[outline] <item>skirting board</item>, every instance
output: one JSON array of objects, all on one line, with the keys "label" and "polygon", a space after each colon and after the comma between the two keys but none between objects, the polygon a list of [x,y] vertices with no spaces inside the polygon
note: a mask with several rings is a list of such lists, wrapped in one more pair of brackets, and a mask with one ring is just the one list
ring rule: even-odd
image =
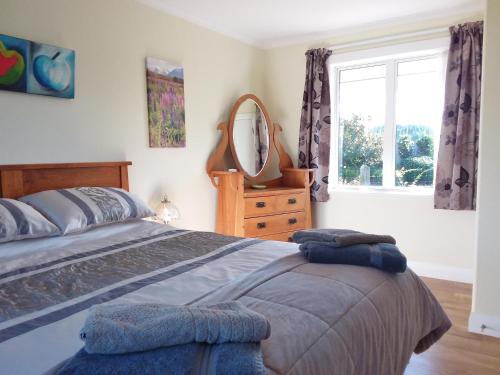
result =
[{"label": "skirting board", "polygon": [[468,328],[470,332],[472,332],[495,337],[500,338],[500,317],[498,316],[489,315],[473,312],[470,315]]},{"label": "skirting board", "polygon": [[412,261],[408,261],[408,265],[417,275],[427,277],[452,281],[459,282],[469,283],[473,283],[474,273],[472,269],[448,266],[437,264],[418,262]]}]

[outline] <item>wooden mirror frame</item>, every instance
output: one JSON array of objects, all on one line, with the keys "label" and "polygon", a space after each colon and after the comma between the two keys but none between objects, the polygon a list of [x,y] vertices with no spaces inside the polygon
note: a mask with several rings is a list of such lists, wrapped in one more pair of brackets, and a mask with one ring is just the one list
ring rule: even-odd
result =
[{"label": "wooden mirror frame", "polygon": [[[279,170],[282,174],[285,169],[293,168],[293,163],[290,157],[282,145],[279,139],[279,135],[282,131],[282,127],[277,123],[272,122],[268,112],[260,99],[256,96],[252,94],[245,94],[236,101],[232,108],[229,121],[220,122],[217,128],[222,133],[218,144],[216,148],[210,156],[207,162],[206,171],[214,187],[218,187],[214,176],[214,172],[232,173],[227,171],[223,158],[228,146],[231,148],[231,155],[240,173],[242,173],[247,181],[254,183],[261,178],[264,172],[270,164],[271,156],[275,149],[279,159]],[[259,105],[265,117],[268,126],[269,140],[269,146],[268,157],[264,166],[258,175],[254,176],[247,175],[245,171],[241,167],[237,158],[235,158],[235,152],[232,140],[232,130],[230,124],[232,120],[234,127],[234,119],[236,115],[237,109],[241,103],[247,99],[251,99]]]},{"label": "wooden mirror frame", "polygon": [[[254,94],[245,94],[239,98],[233,106],[230,115],[228,127],[229,135],[229,144],[233,160],[235,163],[238,170],[244,173],[246,179],[253,181],[258,179],[265,172],[266,168],[269,164],[272,157],[272,136],[274,129],[269,114],[262,101]],[[265,162],[260,171],[255,175],[250,175],[240,163],[234,142],[234,125],[237,113],[241,105],[248,100],[253,101],[259,108],[264,116],[267,125],[268,147],[267,157]]]}]

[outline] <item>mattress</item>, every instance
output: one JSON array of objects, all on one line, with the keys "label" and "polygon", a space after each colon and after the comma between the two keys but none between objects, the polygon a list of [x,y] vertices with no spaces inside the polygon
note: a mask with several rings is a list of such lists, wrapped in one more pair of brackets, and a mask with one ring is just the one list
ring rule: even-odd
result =
[{"label": "mattress", "polygon": [[373,269],[352,266],[308,264],[299,253],[296,244],[224,236],[213,233],[184,230],[145,221],[135,221],[98,228],[82,234],[40,240],[30,240],[0,245],[0,360],[3,374],[41,374],[73,355],[82,347],[79,332],[90,306],[100,303],[165,303],[177,305],[237,300],[266,316],[271,321],[271,337],[262,343],[264,362],[271,373],[309,374],[380,375],[402,374],[413,351],[422,352],[440,338],[450,326],[450,322],[434,297],[417,276],[410,271],[397,275],[389,274]]}]

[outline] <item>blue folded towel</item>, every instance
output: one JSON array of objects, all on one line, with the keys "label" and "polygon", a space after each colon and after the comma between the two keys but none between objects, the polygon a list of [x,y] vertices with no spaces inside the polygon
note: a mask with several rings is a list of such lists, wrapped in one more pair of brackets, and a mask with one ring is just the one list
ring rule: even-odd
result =
[{"label": "blue folded towel", "polygon": [[266,374],[259,343],[228,343],[211,345],[203,344],[191,344],[181,345],[165,348],[160,348],[144,352],[111,355],[89,354],[83,349],[65,363],[56,375],[156,375],[206,374],[227,375],[239,374],[244,375],[262,375]]},{"label": "blue folded towel", "polygon": [[350,246],[340,247],[331,244],[327,242],[307,242],[299,246],[300,251],[307,258],[309,262],[316,263],[345,264],[371,267],[390,272],[405,272],[407,264],[406,257],[399,251],[398,247],[392,244],[385,243],[371,244],[359,244]]},{"label": "blue folded towel", "polygon": [[97,305],[91,308],[80,335],[85,344],[85,349],[88,353],[99,354],[116,354],[143,351],[164,347],[192,343],[205,343],[214,344],[229,343],[258,342],[269,337],[270,333],[270,325],[266,318],[260,314],[249,309],[239,302],[233,301],[210,306],[176,306],[157,304]]},{"label": "blue folded towel", "polygon": [[292,237],[295,242],[300,244],[313,241],[316,242],[327,242],[334,247],[341,247],[359,244],[366,244],[383,243],[396,244],[395,239],[389,235],[381,235],[364,233],[352,230],[344,229],[310,229],[295,232]]}]

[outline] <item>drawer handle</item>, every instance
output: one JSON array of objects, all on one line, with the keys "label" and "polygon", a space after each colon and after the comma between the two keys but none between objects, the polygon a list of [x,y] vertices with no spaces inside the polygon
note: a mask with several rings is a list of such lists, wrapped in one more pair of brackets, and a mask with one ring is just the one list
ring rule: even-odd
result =
[{"label": "drawer handle", "polygon": [[257,222],[257,227],[258,229],[262,229],[266,228],[266,223],[264,222],[259,222],[258,224]]},{"label": "drawer handle", "polygon": [[288,199],[288,204],[296,204],[297,202],[296,198],[292,198]]},{"label": "drawer handle", "polygon": [[266,203],[264,202],[256,202],[256,207],[258,208],[262,208],[266,207]]},{"label": "drawer handle", "polygon": [[297,219],[295,218],[290,218],[288,221],[289,224],[292,225],[297,223]]}]

